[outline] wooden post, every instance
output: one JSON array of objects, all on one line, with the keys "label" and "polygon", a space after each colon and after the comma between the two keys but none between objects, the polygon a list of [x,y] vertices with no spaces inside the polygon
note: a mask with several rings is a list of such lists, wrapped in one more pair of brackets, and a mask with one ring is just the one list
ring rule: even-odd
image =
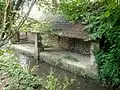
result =
[{"label": "wooden post", "polygon": [[43,46],[41,40],[42,42],[42,38],[40,34],[41,33],[35,33],[35,56],[38,61],[39,59],[39,53],[44,50]]}]

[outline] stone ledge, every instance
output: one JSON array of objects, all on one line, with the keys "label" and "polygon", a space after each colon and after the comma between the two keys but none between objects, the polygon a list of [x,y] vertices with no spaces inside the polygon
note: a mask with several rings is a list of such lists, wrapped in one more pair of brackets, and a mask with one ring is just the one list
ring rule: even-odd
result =
[{"label": "stone ledge", "polygon": [[[34,56],[35,57],[34,44],[13,44],[15,45],[11,45],[11,49],[15,50],[14,51],[22,53],[30,56]],[[31,47],[30,48],[30,46],[31,46]],[[32,50],[32,48],[33,48],[33,49]]]},{"label": "stone ledge", "polygon": [[52,65],[57,66],[63,69],[71,72],[75,74],[76,75],[77,75],[89,78],[96,79],[97,79],[97,72],[93,71],[91,68],[87,68],[83,66],[85,65],[81,65],[77,66],[79,65],[75,64],[74,63],[69,61],[70,60],[65,59],[59,60],[61,59],[53,56],[52,58],[52,56],[48,56],[44,54],[41,53],[40,55],[40,59],[46,62],[47,63],[51,64]]},{"label": "stone ledge", "polygon": [[[75,74],[76,75],[77,75],[90,78],[95,79],[97,79],[97,74],[96,69],[95,71],[93,67],[92,69],[90,65],[88,64],[90,63],[85,64],[81,61],[85,61],[86,60],[81,60],[79,56],[80,61],[78,62],[72,61],[65,58],[60,58],[64,55],[68,52],[62,52],[60,53],[60,54],[54,52],[55,53],[52,53],[53,51],[47,53],[45,50],[44,52],[40,52],[40,56],[39,54],[40,59],[44,61],[49,64],[59,67],[63,69],[71,72]],[[29,56],[31,56],[35,57],[34,45],[30,45],[30,47],[27,43],[27,45],[21,44],[23,45],[17,44],[16,45],[12,45],[11,48],[12,49],[13,49],[17,52],[19,52],[25,54]],[[61,53],[63,54],[63,55],[62,55],[61,54]],[[81,58],[84,59],[86,58]],[[73,54],[72,52],[71,54]]]}]

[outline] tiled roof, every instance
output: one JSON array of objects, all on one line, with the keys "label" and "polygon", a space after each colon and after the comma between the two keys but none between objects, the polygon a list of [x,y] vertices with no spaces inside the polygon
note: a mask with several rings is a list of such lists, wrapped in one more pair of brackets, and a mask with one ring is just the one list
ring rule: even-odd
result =
[{"label": "tiled roof", "polygon": [[55,33],[56,34],[60,36],[63,36],[72,38],[76,38],[83,39],[85,41],[86,41],[90,40],[89,35],[84,29],[84,25],[80,24],[81,23],[77,24],[73,24],[71,23],[67,20],[61,15],[54,15],[50,16],[48,15],[42,18],[45,18],[43,20],[51,23],[53,27],[52,28]]},{"label": "tiled roof", "polygon": [[73,28],[62,29],[58,31],[57,31],[54,33],[60,36],[68,37],[73,38],[83,39],[85,41],[89,41],[90,39],[89,34],[84,30],[84,26],[80,24],[76,24],[71,27]]}]

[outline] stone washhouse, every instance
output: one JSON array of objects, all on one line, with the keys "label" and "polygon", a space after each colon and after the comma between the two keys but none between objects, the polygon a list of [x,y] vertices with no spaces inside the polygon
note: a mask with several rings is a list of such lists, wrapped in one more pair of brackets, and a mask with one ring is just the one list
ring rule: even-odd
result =
[{"label": "stone washhouse", "polygon": [[43,61],[52,65],[59,67],[63,69],[79,75],[87,75],[90,77],[94,77],[97,73],[96,74],[95,59],[93,53],[93,51],[95,47],[99,47],[99,45],[97,41],[93,41],[90,39],[90,35],[84,30],[84,25],[80,24],[82,23],[73,24],[66,20],[63,16],[59,15],[56,15],[52,16],[48,16],[41,20],[46,21],[48,21],[52,23],[52,28],[54,32],[53,34],[47,36],[46,38],[50,40],[51,44],[52,45],[46,48],[42,46],[42,38],[39,32],[34,32],[20,33],[19,43],[18,41],[17,44],[13,44],[12,47],[15,51],[25,53],[23,54],[28,54],[35,57],[35,59],[39,59],[40,63]]}]

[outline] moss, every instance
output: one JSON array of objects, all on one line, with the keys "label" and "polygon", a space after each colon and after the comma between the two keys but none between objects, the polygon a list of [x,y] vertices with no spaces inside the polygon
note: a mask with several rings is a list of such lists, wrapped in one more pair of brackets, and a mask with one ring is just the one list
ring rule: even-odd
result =
[{"label": "moss", "polygon": [[40,59],[41,59],[47,63],[48,63],[55,66],[59,67],[63,69],[71,72],[75,74],[76,75],[77,75],[90,78],[98,80],[97,79],[97,73],[93,71],[94,72],[90,72],[92,71],[86,68],[82,68],[81,66],[81,68],[74,65],[68,64],[66,61],[65,63],[66,59],[62,58],[62,61],[61,58],[59,58],[55,57],[57,58],[49,56],[44,55],[46,56],[42,55],[41,54]]}]

